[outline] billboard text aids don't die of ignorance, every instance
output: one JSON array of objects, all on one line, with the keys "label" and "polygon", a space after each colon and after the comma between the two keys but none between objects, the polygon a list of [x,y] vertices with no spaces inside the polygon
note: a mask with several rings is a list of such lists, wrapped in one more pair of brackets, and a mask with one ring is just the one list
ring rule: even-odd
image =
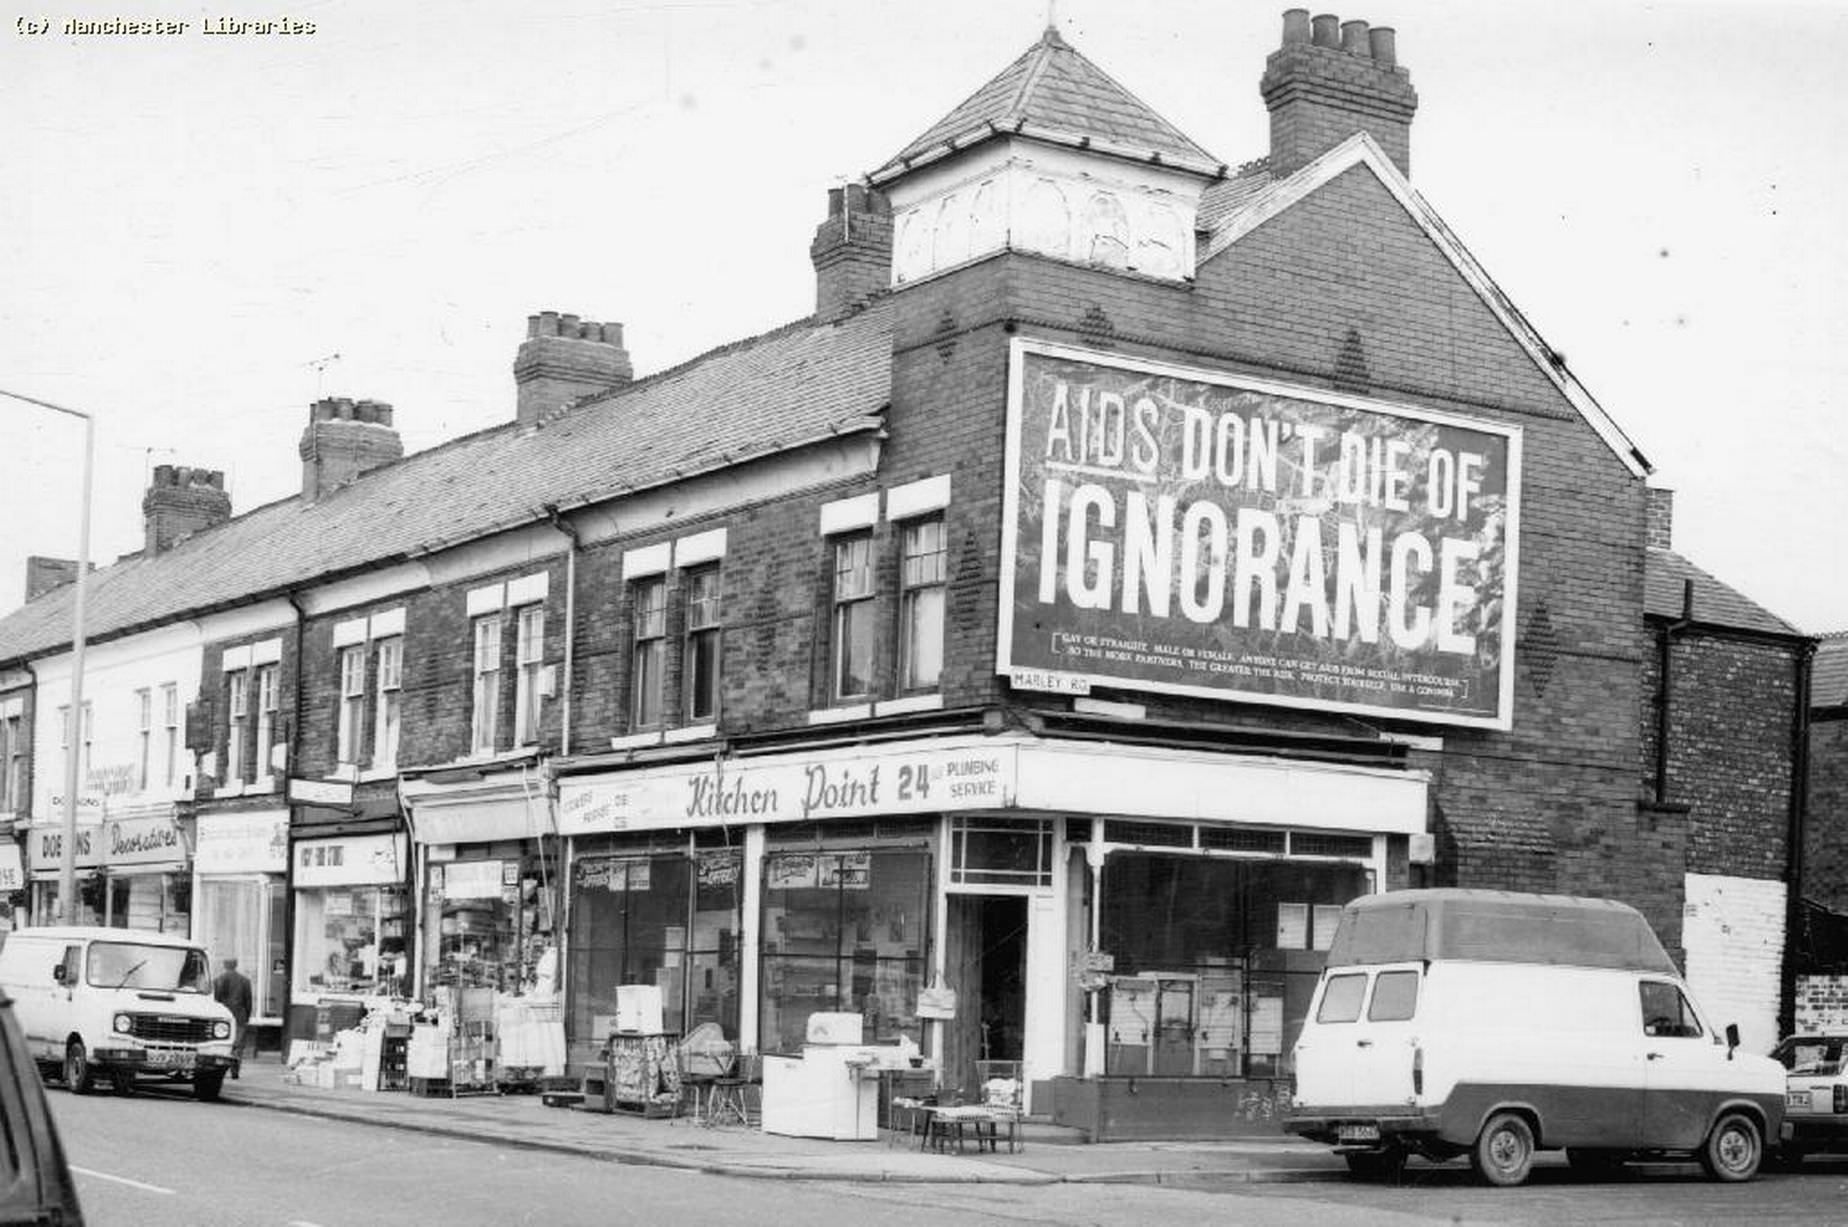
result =
[{"label": "billboard text aids don't die of ignorance", "polygon": [[1021,687],[1084,692],[1095,686],[1196,695],[1504,729],[1510,723],[1520,456],[1519,429],[1326,391],[1291,387],[1018,339],[1011,349],[999,669]]}]

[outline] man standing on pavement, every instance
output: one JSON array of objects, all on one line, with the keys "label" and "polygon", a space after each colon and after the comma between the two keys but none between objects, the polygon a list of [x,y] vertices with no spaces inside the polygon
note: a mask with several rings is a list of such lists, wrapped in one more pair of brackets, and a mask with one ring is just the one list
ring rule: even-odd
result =
[{"label": "man standing on pavement", "polygon": [[238,969],[238,961],[235,957],[222,960],[222,971],[213,983],[213,997],[231,1012],[234,1024],[231,1078],[240,1077],[244,1044],[253,1005],[251,982]]}]

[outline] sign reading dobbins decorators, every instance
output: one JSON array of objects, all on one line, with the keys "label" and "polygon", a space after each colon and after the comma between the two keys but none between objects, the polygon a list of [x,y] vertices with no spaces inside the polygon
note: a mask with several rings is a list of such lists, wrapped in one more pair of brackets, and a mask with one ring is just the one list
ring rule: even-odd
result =
[{"label": "sign reading dobbins decorators", "polygon": [[1011,349],[999,669],[1023,687],[1084,692],[1091,684],[1500,728],[1510,725],[1520,454],[1519,429],[1344,395],[1290,387],[1017,339]]}]

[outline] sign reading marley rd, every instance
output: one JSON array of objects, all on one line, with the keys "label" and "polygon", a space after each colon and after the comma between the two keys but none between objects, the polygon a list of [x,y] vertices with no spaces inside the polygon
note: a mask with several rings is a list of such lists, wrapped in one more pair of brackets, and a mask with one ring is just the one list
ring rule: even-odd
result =
[{"label": "sign reading marley rd", "polygon": [[1314,391],[1017,339],[1011,350],[999,669],[1021,687],[1078,690],[1099,685],[1500,728],[1510,725],[1520,456],[1519,429],[1329,392]]}]

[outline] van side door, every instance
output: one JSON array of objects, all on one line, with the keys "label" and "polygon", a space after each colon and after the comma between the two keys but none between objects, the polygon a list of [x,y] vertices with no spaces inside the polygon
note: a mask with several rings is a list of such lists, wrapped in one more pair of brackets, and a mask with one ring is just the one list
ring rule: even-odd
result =
[{"label": "van side door", "polygon": [[1680,986],[1673,981],[1645,978],[1638,981],[1638,1022],[1644,1062],[1643,1146],[1688,1149],[1698,1146],[1705,1136],[1724,1074],[1724,1047],[1717,1046]]}]

